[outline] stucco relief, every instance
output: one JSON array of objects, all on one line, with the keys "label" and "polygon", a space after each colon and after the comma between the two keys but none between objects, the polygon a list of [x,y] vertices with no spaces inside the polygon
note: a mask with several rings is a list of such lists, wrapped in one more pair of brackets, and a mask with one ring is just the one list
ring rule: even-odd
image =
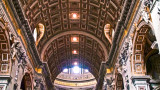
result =
[{"label": "stucco relief", "polygon": [[132,54],[132,37],[129,36],[129,37],[125,39],[124,43],[120,51],[120,53],[117,64],[116,65],[117,69],[120,74],[122,74],[124,83],[125,85],[124,84],[125,89],[129,90],[130,86],[129,88],[129,82],[130,84],[129,80],[130,82],[129,77],[130,70],[128,70],[132,68],[128,68],[128,65],[132,64],[130,62],[130,57]]}]

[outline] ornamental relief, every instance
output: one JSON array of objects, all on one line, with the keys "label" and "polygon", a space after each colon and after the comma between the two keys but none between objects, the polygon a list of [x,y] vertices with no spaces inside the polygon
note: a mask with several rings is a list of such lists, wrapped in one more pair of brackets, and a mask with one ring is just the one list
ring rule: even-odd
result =
[{"label": "ornamental relief", "polygon": [[130,81],[129,77],[130,69],[132,68],[127,67],[131,65],[130,60],[131,62],[132,50],[132,38],[130,35],[129,37],[125,39],[123,46],[121,48],[117,63],[116,64],[117,69],[118,73],[119,73],[123,76],[124,88],[128,90],[129,90],[129,82],[130,84],[129,80]]},{"label": "ornamental relief", "polygon": [[[21,68],[22,71],[23,69],[23,73],[30,72],[32,72],[32,68],[29,61],[28,61],[29,59],[24,48],[24,46],[21,39],[16,32],[17,32],[14,27],[11,23],[12,23],[10,19],[7,14],[6,10],[4,8],[2,3],[0,3],[0,75],[10,75],[12,77],[12,76],[14,77],[10,80],[12,81],[13,80],[14,88],[16,89],[18,86],[18,82],[20,82],[20,78],[22,75],[21,76],[19,72]],[[15,63],[16,62],[18,63]],[[10,70],[11,69],[13,70]]]}]

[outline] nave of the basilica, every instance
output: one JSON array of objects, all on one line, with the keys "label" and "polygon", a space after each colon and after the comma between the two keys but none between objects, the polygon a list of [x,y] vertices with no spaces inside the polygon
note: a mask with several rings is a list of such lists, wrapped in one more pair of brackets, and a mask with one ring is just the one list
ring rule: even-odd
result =
[{"label": "nave of the basilica", "polygon": [[0,90],[160,90],[160,0],[0,0]]}]

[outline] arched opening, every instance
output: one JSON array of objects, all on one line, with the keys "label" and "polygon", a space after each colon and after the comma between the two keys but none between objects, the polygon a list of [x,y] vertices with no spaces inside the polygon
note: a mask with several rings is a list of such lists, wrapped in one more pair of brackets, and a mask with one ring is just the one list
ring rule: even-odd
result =
[{"label": "arched opening", "polygon": [[[6,90],[6,86],[8,85],[8,81],[11,69],[11,61],[10,48],[11,48],[9,40],[9,36],[8,31],[9,31],[7,27],[7,25],[3,18],[1,16],[0,19],[0,76],[1,74],[0,79],[1,84],[0,86],[0,90]],[[7,76],[8,78],[6,78]]]},{"label": "arched opening", "polygon": [[156,43],[156,38],[152,29],[149,25],[144,25],[142,26],[141,26],[139,30],[136,33],[135,43],[134,50],[134,54],[132,54],[136,57],[133,59],[135,59],[133,63],[134,63],[135,67],[135,74],[140,74],[149,75],[154,79],[159,79],[160,71],[158,70],[160,65],[160,55],[158,55],[158,49]]},{"label": "arched opening", "polygon": [[10,71],[10,47],[9,40],[9,36],[7,31],[8,31],[5,25],[5,21],[1,18],[0,19],[0,59],[1,57],[0,64],[0,75],[9,75]]},{"label": "arched opening", "polygon": [[33,36],[35,41],[37,41],[37,29],[35,28],[33,32]]},{"label": "arched opening", "polygon": [[23,90],[33,90],[32,85],[32,83],[31,78],[29,73],[26,73],[23,77],[21,83],[20,89]]},{"label": "arched opening", "polygon": [[92,68],[92,70],[88,70],[94,75],[97,80],[98,76],[98,71],[100,68],[101,62],[105,60],[105,55],[104,53],[105,51],[101,45],[96,40],[84,35],[80,34],[69,34],[61,36],[57,38],[56,38],[51,42],[49,44],[44,51],[43,56],[43,62],[45,62],[47,63],[50,70],[50,72],[52,75],[53,80],[52,81],[54,81],[54,79],[58,76],[55,74],[59,74],[62,71],[64,67],[71,68],[75,61],[78,62],[80,67],[84,68],[88,66],[90,68]]},{"label": "arched opening", "polygon": [[[105,52],[104,54],[105,49],[103,48],[99,42],[92,38],[88,35],[78,34],[66,34],[56,38],[51,42],[48,45],[44,51],[43,56],[43,62],[46,62],[50,71],[51,75],[51,79],[57,88],[64,88],[67,90],[69,89],[67,88],[80,88],[83,90],[91,88],[93,89],[94,88],[96,84],[96,80],[98,79],[98,71],[100,68],[101,62],[104,61],[105,61]],[[72,77],[76,79],[66,79],[66,77]],[[64,76],[65,78],[58,78]]]},{"label": "arched opening", "polygon": [[119,72],[116,76],[116,85],[115,83],[116,87],[115,85],[115,90],[124,90],[123,76],[122,78],[122,76]]},{"label": "arched opening", "polygon": [[150,56],[148,60],[147,61],[146,65],[147,71],[147,75],[153,76],[151,77],[154,79],[160,79],[160,66],[159,68],[160,64],[160,55],[159,54],[155,54],[151,56]]},{"label": "arched opening", "polygon": [[158,53],[158,49],[153,48],[157,46],[153,46],[154,42],[155,44],[156,38],[154,35],[153,31],[150,29],[146,34],[145,40],[146,39],[144,52],[146,65],[146,74],[151,76],[153,80],[154,79],[160,79],[159,75],[160,77],[160,69],[159,71],[160,67],[159,68],[160,65],[160,55]]},{"label": "arched opening", "polygon": [[34,28],[33,35],[34,39],[36,43],[37,46],[39,42],[40,41],[44,34],[45,28],[43,24],[41,23],[39,23],[35,29]]},{"label": "arched opening", "polygon": [[155,44],[156,38],[154,35],[153,30],[152,31],[150,27],[148,27],[148,30],[146,34],[145,33],[145,37],[144,46],[145,44],[144,49],[144,55],[146,67],[146,74],[151,76],[153,80],[154,79],[160,79],[159,75],[160,77],[160,69],[159,71],[160,67],[159,67],[160,65],[160,55],[158,53],[158,49],[153,48],[157,46],[153,46],[154,42]]}]

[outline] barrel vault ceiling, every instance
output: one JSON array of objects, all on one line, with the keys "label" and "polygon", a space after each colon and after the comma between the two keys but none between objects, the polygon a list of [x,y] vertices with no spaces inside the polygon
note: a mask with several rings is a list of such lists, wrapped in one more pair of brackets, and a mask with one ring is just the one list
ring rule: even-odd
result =
[{"label": "barrel vault ceiling", "polygon": [[[21,5],[26,18],[32,30],[36,27],[38,23],[40,23],[44,24],[45,28],[45,33],[43,37],[39,43],[37,47],[37,49],[42,58],[43,62],[47,62],[52,78],[53,82],[56,77],[62,70],[65,65],[66,67],[71,65],[73,60],[78,60],[80,63],[80,65],[88,67],[91,73],[97,78],[98,76],[98,70],[99,72],[101,62],[106,60],[107,54],[108,54],[111,47],[110,43],[109,43],[104,34],[104,27],[106,24],[110,24],[113,29],[115,28],[123,7],[124,0],[20,0]],[[79,42],[77,43],[73,43],[71,42],[71,38],[75,36],[79,38]],[[73,31],[78,33],[71,33],[65,34],[56,38],[53,37],[55,37],[62,33],[69,32]],[[76,14],[78,18],[74,19],[72,18],[72,14]],[[78,54],[74,55],[72,52],[73,50],[77,50]],[[79,34],[78,32],[84,32]],[[94,38],[90,37],[94,35]],[[107,53],[104,52],[107,51]],[[46,47],[45,49],[43,48]]]}]

